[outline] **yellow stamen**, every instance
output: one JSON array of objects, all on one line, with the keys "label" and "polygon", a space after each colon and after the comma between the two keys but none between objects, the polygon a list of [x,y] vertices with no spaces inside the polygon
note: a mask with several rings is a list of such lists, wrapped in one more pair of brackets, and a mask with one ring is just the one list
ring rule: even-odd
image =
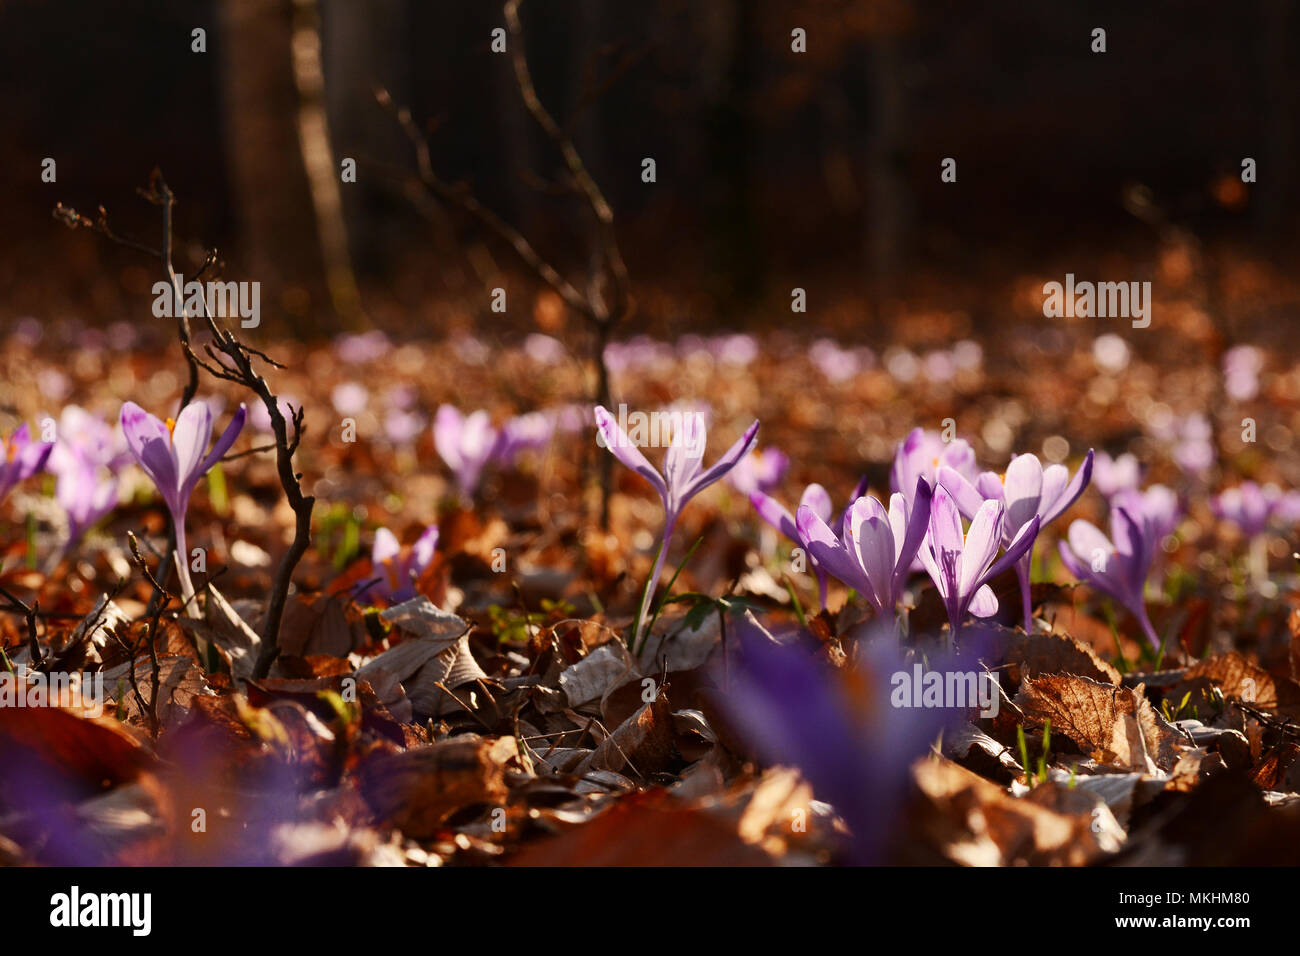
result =
[{"label": "yellow stamen", "polygon": [[173,418],[169,417],[164,421],[169,433],[169,437],[174,437],[174,428],[177,421]]}]

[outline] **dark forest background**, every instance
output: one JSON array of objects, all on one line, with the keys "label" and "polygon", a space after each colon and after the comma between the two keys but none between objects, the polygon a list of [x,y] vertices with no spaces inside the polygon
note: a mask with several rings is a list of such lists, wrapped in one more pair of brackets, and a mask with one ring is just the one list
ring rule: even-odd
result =
[{"label": "dark forest background", "polygon": [[[788,322],[790,287],[809,288],[811,323],[830,322],[831,302],[872,323],[895,301],[958,302],[984,323],[995,322],[999,299],[987,291],[1027,274],[1084,271],[1090,262],[1149,259],[1170,228],[1288,269],[1300,203],[1295,174],[1300,142],[1300,10],[1288,0],[1110,2],[922,0],[536,0],[523,6],[526,48],[541,97],[568,129],[612,205],[640,304],[636,325],[665,333],[687,322],[734,328]],[[190,241],[177,265],[195,266],[207,244],[223,250],[227,277],[262,280],[264,306],[300,334],[364,323],[427,333],[482,314],[494,274],[513,288],[537,289],[507,250],[450,208],[412,203],[400,180],[415,169],[411,146],[372,92],[381,85],[428,131],[434,165],[445,178],[464,182],[571,274],[581,276],[592,249],[584,207],[553,192],[562,164],[522,107],[508,58],[488,49],[503,12],[493,0],[0,0],[0,324],[53,311],[95,322],[146,314],[153,270],[130,253],[64,229],[49,215],[56,200],[90,212],[102,201],[119,231],[152,240],[157,213],[134,195],[157,164],[181,199],[177,231]],[[338,187],[341,215],[325,214],[308,170],[314,146],[300,131],[323,117],[335,182],[342,157],[358,160],[359,182]],[[342,249],[361,294],[362,312],[352,312],[327,290],[326,262]],[[1240,161],[1258,160],[1259,183],[1240,189]],[[958,159],[958,183],[940,183],[940,159]],[[1105,27],[1109,52],[1092,54],[1089,33]],[[57,184],[40,182],[40,161],[57,159]],[[207,53],[191,53],[191,29],[207,30]],[[807,30],[807,54],[791,52],[792,28]],[[656,159],[657,183],[641,182],[641,158]],[[319,41],[320,72],[312,74],[312,43]]]}]

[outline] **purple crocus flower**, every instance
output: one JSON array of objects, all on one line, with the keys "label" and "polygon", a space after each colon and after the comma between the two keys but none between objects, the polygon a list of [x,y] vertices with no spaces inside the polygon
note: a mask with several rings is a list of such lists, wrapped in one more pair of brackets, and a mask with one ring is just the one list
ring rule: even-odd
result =
[{"label": "purple crocus flower", "polygon": [[897,448],[891,474],[891,490],[911,497],[917,487],[917,478],[924,478],[933,491],[937,478],[939,466],[947,466],[972,482],[977,475],[974,451],[966,441],[959,439],[945,442],[938,433],[926,431],[918,427],[911,432]]},{"label": "purple crocus flower", "polygon": [[821,515],[806,505],[801,505],[796,516],[797,531],[817,564],[839,580],[863,594],[882,618],[893,614],[915,557],[927,532],[933,491],[923,478],[919,477],[911,505],[901,493],[892,494],[888,510],[873,496],[861,496],[851,504],[844,517],[840,537],[836,537]]},{"label": "purple crocus flower", "polygon": [[122,430],[130,450],[136,461],[148,475],[163,498],[173,523],[177,554],[176,567],[189,612],[193,616],[200,615],[192,600],[194,592],[189,573],[189,553],[186,546],[185,519],[191,495],[199,479],[220,461],[239,435],[247,416],[247,409],[241,404],[227,427],[205,456],[212,434],[212,410],[206,402],[194,401],[184,407],[176,419],[160,420],[131,401],[123,405],[120,418]]},{"label": "purple crocus flower", "polygon": [[1013,565],[1029,550],[1037,534],[1042,519],[1036,514],[1032,515],[1009,543],[1003,556],[995,560],[1003,534],[1006,507],[996,499],[985,500],[976,511],[968,532],[963,534],[960,512],[950,493],[942,486],[934,494],[931,507],[929,533],[919,551],[922,563],[934,582],[945,605],[953,638],[957,637],[967,611],[978,617],[990,617],[998,611],[998,600],[987,583]]},{"label": "purple crocus flower", "polygon": [[[751,617],[738,625],[740,649],[739,666],[727,693],[718,699],[734,729],[769,763],[797,766],[819,799],[828,801],[847,824],[851,835],[845,862],[861,865],[881,864],[908,789],[910,764],[925,754],[941,730],[964,719],[965,713],[953,708],[897,707],[891,703],[891,687],[900,672],[911,674],[913,668],[898,656],[897,642],[883,639],[866,644],[853,665],[843,670],[826,665],[797,644],[787,646],[776,643]],[[931,668],[943,674],[956,667],[932,658]]]},{"label": "purple crocus flower", "polygon": [[766,494],[779,485],[788,469],[790,462],[788,456],[778,448],[770,447],[762,451],[756,448],[749,454],[744,456],[728,476],[728,482],[740,492],[747,496],[757,492]]},{"label": "purple crocus flower", "polygon": [[1234,400],[1243,402],[1253,400],[1260,391],[1259,375],[1264,365],[1264,353],[1258,348],[1251,345],[1240,345],[1227,350],[1222,360],[1225,393]]},{"label": "purple crocus flower", "polygon": [[493,459],[503,464],[513,464],[521,454],[528,452],[539,452],[545,450],[552,442],[556,428],[556,419],[554,415],[544,411],[535,411],[516,416],[510,419],[502,426],[493,455]]},{"label": "purple crocus flower", "polygon": [[707,436],[704,416],[700,413],[683,415],[665,454],[662,476],[649,462],[619,425],[615,418],[602,406],[597,405],[594,410],[599,442],[622,463],[645,478],[660,496],[665,512],[664,528],[658,553],[637,621],[637,629],[649,625],[648,614],[676,522],[687,503],[701,491],[723,478],[753,448],[760,423],[756,419],[743,434],[712,467],[702,471],[701,467]]},{"label": "purple crocus flower", "polygon": [[1274,484],[1260,485],[1253,481],[1245,481],[1239,486],[1226,489],[1212,499],[1212,509],[1219,518],[1235,524],[1247,538],[1253,538],[1263,533],[1278,515],[1284,503],[1284,497],[1280,488]]},{"label": "purple crocus flower", "polygon": [[115,472],[132,458],[119,428],[79,406],[69,404],[60,414],[57,430],[58,438],[48,460],[48,470],[56,475],[88,466],[95,468],[103,467]]},{"label": "purple crocus flower", "polygon": [[404,551],[396,536],[386,528],[380,528],[376,531],[371,558],[375,572],[381,576],[379,581],[372,584],[368,592],[371,597],[384,600],[391,604],[397,604],[415,598],[417,594],[415,584],[423,572],[432,562],[439,538],[439,528],[430,524],[410,548]]},{"label": "purple crocus flower", "polygon": [[1096,526],[1082,519],[1071,522],[1066,541],[1058,543],[1062,561],[1075,577],[1110,597],[1133,614],[1151,644],[1158,649],[1161,643],[1145,609],[1144,594],[1145,583],[1155,556],[1157,539],[1153,523],[1116,506],[1111,512],[1110,519],[1112,538],[1108,539]]},{"label": "purple crocus flower", "polygon": [[53,443],[33,442],[28,427],[25,422],[5,440],[3,447],[3,456],[0,460],[0,501],[3,501],[17,484],[31,477],[43,469],[54,447]]},{"label": "purple crocus flower", "polygon": [[[963,516],[973,520],[985,500],[995,500],[1003,505],[1000,535],[1003,546],[1008,547],[1034,517],[1038,518],[1040,527],[1054,520],[1074,503],[1087,487],[1093,468],[1093,451],[1089,450],[1082,465],[1072,479],[1065,465],[1054,464],[1044,468],[1033,453],[1013,457],[1004,477],[992,472],[983,472],[973,484],[952,468],[942,464],[938,470],[938,481],[950,494]],[[1033,633],[1032,600],[1030,586],[1030,574],[1035,540],[1031,538],[1028,546],[1015,566],[1022,598],[1025,632]]]},{"label": "purple crocus flower", "polygon": [[436,450],[455,475],[459,489],[465,498],[472,498],[479,484],[483,470],[498,451],[499,432],[491,423],[487,410],[478,410],[465,417],[455,406],[442,404],[436,414],[433,431]]},{"label": "purple crocus flower", "polygon": [[89,529],[115,508],[118,502],[118,485],[114,477],[88,461],[80,460],[59,470],[54,497],[63,510],[68,524],[68,536],[63,549],[66,555]]},{"label": "purple crocus flower", "polygon": [[1130,453],[1125,453],[1113,458],[1106,452],[1100,452],[1095,457],[1092,479],[1093,486],[1108,500],[1119,492],[1138,488],[1141,478],[1141,467],[1136,457]]}]

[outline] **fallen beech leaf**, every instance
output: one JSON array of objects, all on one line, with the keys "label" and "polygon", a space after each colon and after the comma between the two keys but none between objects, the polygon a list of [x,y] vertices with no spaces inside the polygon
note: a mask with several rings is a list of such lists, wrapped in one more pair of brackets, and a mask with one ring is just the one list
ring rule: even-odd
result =
[{"label": "fallen beech leaf", "polygon": [[1069,674],[1091,678],[1099,682],[1119,685],[1121,676],[1114,666],[1099,657],[1091,647],[1063,633],[1036,633],[1030,636],[1019,630],[1002,629],[997,631],[1000,656],[998,663],[1009,663],[1008,675],[1013,687],[1025,678],[1046,674]]},{"label": "fallen beech leaf", "polygon": [[1188,746],[1185,738],[1157,714],[1144,695],[1142,686],[1132,689],[1103,684],[1088,678],[1068,675],[1045,675],[1036,679],[1026,679],[1015,700],[1031,726],[1037,728],[1050,718],[1052,736],[1061,735],[1069,739],[1084,753],[1101,763],[1151,774],[1171,771],[1177,761],[1180,749]]},{"label": "fallen beech leaf", "polygon": [[489,740],[469,734],[403,752],[383,755],[364,761],[359,772],[360,792],[379,820],[417,838],[433,836],[447,818],[457,811],[472,805],[504,803],[507,793],[503,764],[518,753],[512,738]]}]

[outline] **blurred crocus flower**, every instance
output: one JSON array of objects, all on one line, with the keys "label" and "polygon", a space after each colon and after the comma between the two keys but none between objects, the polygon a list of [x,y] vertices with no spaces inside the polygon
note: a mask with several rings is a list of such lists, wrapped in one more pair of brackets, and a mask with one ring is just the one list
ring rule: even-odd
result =
[{"label": "blurred crocus flower", "polygon": [[959,509],[948,491],[942,486],[934,492],[931,508],[929,533],[919,551],[922,563],[934,582],[945,605],[953,639],[958,636],[963,619],[968,611],[977,617],[986,618],[998,612],[998,600],[987,583],[1017,562],[1032,546],[1040,525],[1041,518],[1035,513],[1021,526],[1001,557],[995,560],[1003,535],[1006,508],[1000,500],[985,500],[976,511],[968,531],[964,535]]},{"label": "blurred crocus flower", "polygon": [[68,405],[61,411],[57,427],[58,440],[54,445],[48,461],[48,468],[54,475],[61,475],[68,471],[102,467],[114,472],[132,458],[119,427],[76,405]]},{"label": "blurred crocus flower", "polygon": [[1158,539],[1154,524],[1139,515],[1133,515],[1123,507],[1114,507],[1111,512],[1110,521],[1112,536],[1109,540],[1096,526],[1082,519],[1071,522],[1066,541],[1058,543],[1062,561],[1075,577],[1107,595],[1132,613],[1153,647],[1158,648],[1161,643],[1146,611],[1144,599],[1145,583],[1155,556]]},{"label": "blurred crocus flower", "polygon": [[1229,397],[1236,401],[1249,401],[1258,395],[1260,388],[1259,376],[1264,364],[1264,356],[1261,350],[1252,345],[1242,345],[1231,348],[1224,353],[1222,364],[1225,391]]},{"label": "blurred crocus flower", "polygon": [[1096,454],[1092,476],[1093,486],[1108,500],[1121,491],[1137,489],[1141,478],[1141,467],[1136,457],[1130,453],[1123,453],[1113,459],[1106,451]]},{"label": "blurred crocus flower", "polygon": [[525,337],[523,344],[524,353],[535,363],[543,365],[551,365],[559,363],[565,358],[566,350],[562,342],[551,336],[540,333],[531,333]]},{"label": "blurred crocus flower", "polygon": [[837,537],[816,509],[801,504],[796,517],[797,531],[817,564],[845,584],[861,593],[874,607],[882,619],[893,615],[911,567],[928,529],[933,489],[919,477],[911,505],[901,493],[892,494],[888,510],[873,496],[858,497],[850,506],[843,520],[841,535]]},{"label": "blurred crocus flower", "polygon": [[594,408],[599,443],[627,467],[644,477],[660,496],[665,512],[664,529],[654,567],[647,585],[637,624],[638,629],[649,624],[648,614],[675,524],[687,503],[704,489],[723,478],[754,446],[759,426],[757,419],[711,468],[700,470],[708,433],[702,414],[685,414],[680,417],[681,426],[675,428],[664,458],[663,475],[655,469],[610,413],[601,405]]},{"label": "blurred crocus flower", "polygon": [[[273,430],[270,414],[262,402],[256,402],[248,415],[248,422],[258,433],[270,434]],[[285,395],[278,398],[277,404],[280,412],[287,423],[291,423],[297,410],[302,407],[302,403],[293,397]]]},{"label": "blurred crocus flower", "polygon": [[424,570],[432,563],[439,538],[439,528],[430,524],[409,549],[403,549],[395,535],[390,530],[381,527],[376,531],[371,558],[375,573],[380,576],[379,580],[371,585],[367,592],[370,597],[381,599],[391,604],[397,604],[417,597],[415,585]]},{"label": "blurred crocus flower", "polygon": [[833,384],[838,384],[853,378],[862,369],[863,361],[856,352],[844,348],[831,339],[817,339],[808,349],[808,359],[826,380]]},{"label": "blurred crocus flower", "polygon": [[209,404],[195,400],[184,407],[176,419],[160,420],[132,402],[124,403],[121,412],[121,427],[132,455],[153,482],[163,499],[173,523],[177,554],[176,567],[189,613],[193,616],[200,616],[192,600],[194,591],[189,574],[189,553],[186,546],[185,519],[191,495],[198,481],[225,455],[240,433],[247,417],[246,408],[241,404],[227,427],[205,456],[212,434],[212,412]]},{"label": "blurred crocus flower", "polygon": [[1144,490],[1124,489],[1116,493],[1111,499],[1111,506],[1123,508],[1131,515],[1138,518],[1144,527],[1148,527],[1157,543],[1175,532],[1182,515],[1182,506],[1173,490],[1162,484],[1154,484]]},{"label": "blurred crocus flower", "polygon": [[3,456],[0,460],[0,501],[4,500],[17,484],[31,477],[45,467],[54,447],[54,443],[36,442],[32,441],[28,425],[25,423],[20,426],[3,442]]},{"label": "blurred crocus flower", "polygon": [[116,507],[118,500],[117,478],[92,463],[82,460],[66,466],[58,472],[55,491],[55,499],[64,512],[68,527],[68,536],[63,549],[65,554],[73,548],[87,531]]},{"label": "blurred crocus flower", "polygon": [[1272,483],[1261,486],[1253,481],[1245,481],[1239,486],[1226,489],[1216,496],[1211,503],[1213,510],[1218,517],[1235,524],[1248,539],[1262,534],[1277,517],[1284,504],[1284,496],[1280,488]]},{"label": "blurred crocus flower", "polygon": [[761,451],[757,448],[744,457],[740,461],[728,476],[728,482],[742,494],[750,495],[756,492],[767,493],[780,484],[790,464],[788,456],[778,448],[770,447]]},{"label": "blurred crocus flower", "polygon": [[502,426],[493,458],[504,464],[513,464],[522,453],[544,451],[552,442],[556,428],[556,417],[544,411],[535,411],[516,416],[510,419]]},{"label": "blurred crocus flower", "polygon": [[338,414],[346,416],[352,416],[360,414],[366,409],[369,398],[369,391],[359,383],[350,381],[338,384],[331,390],[331,402]]},{"label": "blurred crocus flower", "polygon": [[335,342],[335,353],[344,362],[358,364],[373,361],[386,355],[392,349],[392,342],[385,333],[379,330],[373,330],[366,332],[340,335]]},{"label": "blurred crocus flower", "polygon": [[1212,428],[1207,418],[1199,412],[1188,414],[1177,426],[1177,436],[1171,454],[1172,459],[1181,470],[1199,479],[1213,466],[1216,457]]},{"label": "blurred crocus flower", "polygon": [[[1093,468],[1094,453],[1090,450],[1072,479],[1065,465],[1053,464],[1045,468],[1033,453],[1013,457],[1004,477],[992,472],[982,472],[973,484],[952,468],[942,464],[938,470],[938,481],[949,493],[963,516],[973,520],[986,500],[993,500],[1003,505],[1000,538],[1002,545],[1008,548],[1034,518],[1038,519],[1040,528],[1054,520],[1074,503],[1087,487]],[[1021,593],[1026,633],[1033,633],[1033,625],[1030,575],[1035,539],[1030,537],[1028,546],[1015,566]]]},{"label": "blurred crocus flower", "polygon": [[[894,640],[872,640],[849,668],[835,669],[797,645],[780,645],[749,616],[738,627],[740,647],[739,666],[727,692],[718,699],[732,727],[769,763],[797,766],[818,799],[828,801],[848,826],[851,835],[845,862],[861,865],[881,864],[908,790],[910,765],[926,753],[940,731],[963,720],[965,712],[953,707],[894,707],[892,697],[901,676],[909,677],[917,665],[902,660]],[[930,669],[942,675],[955,667],[932,658]]]},{"label": "blurred crocus flower", "polygon": [[465,417],[455,406],[442,404],[437,411],[433,427],[435,447],[445,463],[453,472],[462,495],[467,498],[472,498],[479,484],[483,470],[497,452],[499,435],[486,410],[478,410]]}]

